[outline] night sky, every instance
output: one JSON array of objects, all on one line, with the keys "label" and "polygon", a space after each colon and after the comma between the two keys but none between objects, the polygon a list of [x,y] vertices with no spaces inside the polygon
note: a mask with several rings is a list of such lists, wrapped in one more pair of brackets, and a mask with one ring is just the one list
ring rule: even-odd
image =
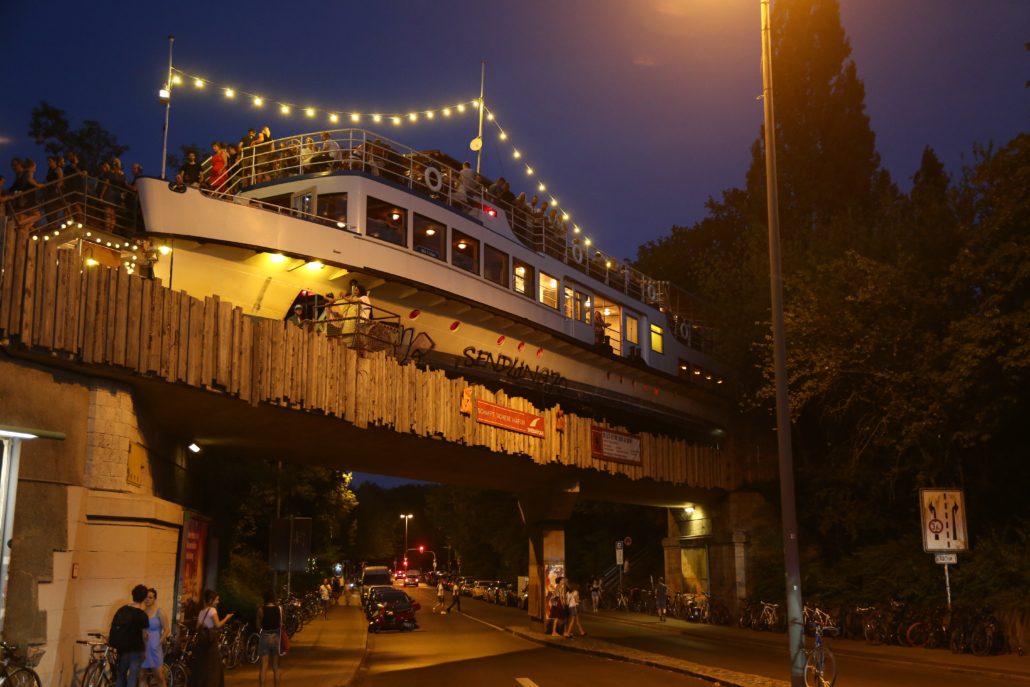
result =
[{"label": "night sky", "polygon": [[[175,34],[175,66],[215,82],[291,104],[345,112],[409,112],[470,100],[478,96],[480,60],[486,59],[486,102],[511,138],[502,144],[495,129],[486,126],[483,171],[491,176],[506,175],[516,192],[536,187],[523,172],[527,162],[597,246],[619,257],[635,257],[637,245],[704,217],[705,198],[742,183],[752,141],[758,135],[761,118],[759,0],[530,0],[500,3],[481,0],[355,0],[330,2],[85,3],[59,1],[5,3],[0,29],[4,97],[0,101],[0,156],[34,156],[45,173],[44,155],[26,135],[31,108],[43,99],[66,110],[73,125],[95,118],[131,147],[123,163],[141,162],[147,174],[159,174],[163,110],[155,96],[167,73],[168,34]],[[1026,128],[1030,111],[1030,55],[1022,45],[1030,39],[1030,1],[1021,0],[841,0],[842,21],[867,90],[867,106],[883,161],[902,188],[907,188],[924,145],[932,146],[955,176],[975,143],[1004,143]],[[245,98],[228,101],[214,87],[199,91],[187,83],[173,94],[169,146],[239,139],[248,126],[270,125],[276,137],[330,126],[323,116],[310,121],[297,111],[285,118],[271,102],[258,111]],[[475,134],[476,120],[471,110],[461,118],[395,126],[365,125],[418,148],[439,148],[474,161],[467,144]],[[523,153],[522,161],[512,159],[512,144]]]}]

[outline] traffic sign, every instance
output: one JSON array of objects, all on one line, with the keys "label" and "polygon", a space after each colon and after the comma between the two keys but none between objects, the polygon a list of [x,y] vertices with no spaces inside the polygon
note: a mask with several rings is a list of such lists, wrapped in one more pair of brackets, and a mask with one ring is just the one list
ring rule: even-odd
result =
[{"label": "traffic sign", "polygon": [[623,565],[624,559],[623,557],[624,551],[621,545],[623,543],[618,541],[615,551],[616,565]]},{"label": "traffic sign", "polygon": [[624,537],[624,542],[625,546],[631,546],[632,544],[632,538],[628,536]]},{"label": "traffic sign", "polygon": [[616,540],[615,545],[616,550],[622,550],[623,548],[623,542],[621,541],[617,541]]},{"label": "traffic sign", "polygon": [[957,553],[941,553],[939,552],[934,554],[934,560],[936,564],[953,565],[957,564],[958,560],[958,556]]},{"label": "traffic sign", "polygon": [[963,491],[956,489],[920,489],[920,504],[923,544],[924,551],[933,553],[941,552],[964,551],[968,549],[968,534],[966,522]]}]

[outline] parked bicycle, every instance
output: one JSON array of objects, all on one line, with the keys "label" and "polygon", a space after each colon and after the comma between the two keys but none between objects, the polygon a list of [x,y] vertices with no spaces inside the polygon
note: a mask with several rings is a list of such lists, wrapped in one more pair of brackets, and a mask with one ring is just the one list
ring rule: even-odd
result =
[{"label": "parked bicycle", "polygon": [[88,646],[90,653],[90,659],[83,673],[81,687],[113,687],[115,680],[115,670],[117,659],[116,651],[107,642],[104,636],[100,633],[86,633],[90,639],[84,640],[77,640],[77,644]]},{"label": "parked bicycle", "polygon": [[41,687],[41,681],[38,675],[34,670],[45,650],[40,647],[28,647],[24,654],[19,652],[19,648],[15,645],[0,641],[0,683],[1,687]]},{"label": "parked bicycle", "polygon": [[813,622],[805,626],[814,633],[814,641],[811,649],[805,649],[806,658],[804,671],[806,687],[833,687],[837,677],[835,657],[831,650],[826,646],[823,640],[824,636],[836,636],[838,632],[837,628],[830,626],[824,626],[818,622]]}]

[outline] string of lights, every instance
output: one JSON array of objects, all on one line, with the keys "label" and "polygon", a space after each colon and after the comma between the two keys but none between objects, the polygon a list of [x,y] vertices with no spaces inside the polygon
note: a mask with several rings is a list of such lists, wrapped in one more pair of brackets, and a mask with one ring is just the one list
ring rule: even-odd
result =
[{"label": "string of lights", "polygon": [[277,109],[282,116],[289,116],[296,112],[312,119],[322,117],[332,124],[336,124],[345,119],[353,123],[368,121],[376,123],[387,121],[398,126],[406,122],[414,124],[423,121],[432,121],[438,117],[449,118],[462,115],[471,110],[478,110],[479,104],[478,98],[463,101],[440,107],[419,109],[406,112],[368,112],[345,109],[333,109],[309,105],[303,106],[235,88],[173,67],[170,88],[192,84],[194,90],[218,91],[228,100],[249,101],[253,107],[262,108],[267,107]]},{"label": "string of lights", "polygon": [[[537,174],[535,168],[525,160],[522,153],[517,146],[511,143],[509,135],[501,125],[489,107],[484,105],[485,120],[493,124],[497,131],[499,141],[512,146],[512,157],[519,162],[527,176],[533,179],[536,191],[540,193],[547,193],[548,186]],[[571,222],[571,213],[560,205],[559,200],[553,195],[547,194],[549,207],[557,210],[561,219],[566,222]],[[584,232],[578,224],[572,222],[572,233],[578,237]],[[584,235],[582,240],[585,247],[592,246],[592,240]]]}]

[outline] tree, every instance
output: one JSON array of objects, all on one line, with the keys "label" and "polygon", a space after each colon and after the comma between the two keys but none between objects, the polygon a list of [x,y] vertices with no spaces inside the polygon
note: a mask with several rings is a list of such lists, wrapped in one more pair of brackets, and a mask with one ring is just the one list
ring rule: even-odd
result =
[{"label": "tree", "polygon": [[101,163],[124,154],[129,148],[118,143],[115,135],[104,128],[97,120],[85,120],[81,128],[72,130],[64,111],[42,100],[39,105],[32,110],[28,134],[50,154],[72,151],[77,152],[83,168],[94,174],[98,172]]}]

